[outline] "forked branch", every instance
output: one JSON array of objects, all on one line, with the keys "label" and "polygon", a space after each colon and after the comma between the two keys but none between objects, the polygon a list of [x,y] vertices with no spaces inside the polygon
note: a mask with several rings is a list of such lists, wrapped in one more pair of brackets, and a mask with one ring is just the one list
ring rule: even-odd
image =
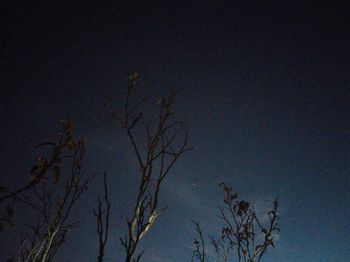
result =
[{"label": "forked branch", "polygon": [[[156,122],[152,122],[152,115],[150,120],[145,119],[144,112],[139,108],[148,100],[144,98],[134,100],[134,91],[138,83],[138,74],[134,73],[128,79],[127,84],[128,88],[123,110],[123,113],[119,116],[112,112],[108,114],[118,120],[119,124],[124,130],[130,143],[133,152],[136,158],[139,172],[139,180],[134,207],[131,217],[127,219],[128,233],[124,237],[120,239],[126,253],[125,262],[135,261],[139,261],[143,252],[136,256],[135,253],[139,242],[150,229],[161,212],[164,208],[159,208],[159,195],[162,184],[174,165],[183,154],[190,149],[188,146],[188,134],[186,130],[184,119],[178,119],[174,109],[175,105],[175,92],[169,96],[160,98],[156,103],[159,107]],[[142,121],[146,121],[143,127],[145,134],[143,141],[139,136],[140,126]]]}]

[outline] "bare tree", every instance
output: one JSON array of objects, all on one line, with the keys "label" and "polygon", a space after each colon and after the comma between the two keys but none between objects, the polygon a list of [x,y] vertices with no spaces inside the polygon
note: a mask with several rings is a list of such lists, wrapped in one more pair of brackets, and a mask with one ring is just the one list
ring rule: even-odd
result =
[{"label": "bare tree", "polygon": [[[164,208],[159,208],[159,195],[162,184],[177,160],[189,149],[188,144],[188,134],[186,130],[184,119],[177,119],[174,108],[175,104],[175,92],[169,96],[160,98],[157,102],[159,107],[157,119],[154,123],[152,120],[145,120],[143,113],[140,107],[148,99],[134,99],[133,94],[139,79],[138,74],[134,73],[128,78],[127,85],[127,93],[122,115],[115,114],[113,110],[109,110],[109,115],[118,121],[127,136],[136,159],[139,172],[139,182],[137,189],[136,198],[131,216],[127,220],[128,232],[124,237],[120,238],[121,243],[125,250],[125,262],[135,261],[139,261],[144,252],[142,251],[136,255],[135,252],[140,241],[149,230],[157,218]],[[144,123],[145,141],[137,141],[136,129],[143,120],[147,121]]]},{"label": "bare tree", "polygon": [[[58,142],[49,142],[40,145],[43,146],[53,147],[53,152],[50,162],[44,157],[40,157],[38,163],[33,167],[30,181],[26,187],[12,194],[20,204],[24,204],[35,218],[33,223],[29,223],[29,231],[23,234],[20,243],[17,256],[12,261],[25,262],[39,262],[51,261],[57,251],[66,240],[67,234],[78,224],[68,220],[74,205],[81,195],[86,189],[92,177],[84,177],[83,166],[83,161],[86,150],[86,142],[84,138],[74,140],[72,134],[73,130],[73,126],[72,122],[65,122],[65,127],[63,132],[58,134]],[[52,171],[52,177],[49,175],[48,170]],[[54,181],[51,184],[49,180]]]},{"label": "bare tree", "polygon": [[[277,221],[278,198],[273,203],[273,208],[267,212],[267,220],[264,224],[258,217],[252,204],[248,202],[239,199],[237,194],[233,192],[232,188],[223,183],[220,184],[225,194],[224,201],[224,205],[219,207],[220,213],[218,217],[224,224],[221,230],[219,237],[210,236],[210,242],[219,261],[229,261],[230,257],[236,254],[239,262],[259,262],[270,246],[274,247],[274,242],[275,234],[280,231]],[[196,230],[200,237],[201,242],[195,239],[195,246],[194,255],[199,261],[204,262],[204,248],[204,242],[202,236],[202,230],[196,222]],[[196,243],[202,243],[200,246]]]}]

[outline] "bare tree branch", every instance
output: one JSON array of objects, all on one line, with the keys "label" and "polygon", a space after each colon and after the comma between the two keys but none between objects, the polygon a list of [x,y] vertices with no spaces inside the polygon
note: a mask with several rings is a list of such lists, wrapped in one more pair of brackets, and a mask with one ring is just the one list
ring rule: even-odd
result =
[{"label": "bare tree branch", "polygon": [[[93,178],[89,177],[84,178],[82,167],[86,149],[86,142],[84,138],[80,138],[74,142],[72,135],[73,127],[72,123],[68,122],[65,127],[64,132],[59,134],[59,144],[54,146],[54,160],[52,165],[44,164],[48,161],[42,161],[41,165],[35,166],[33,174],[36,180],[38,175],[47,174],[40,172],[44,169],[49,169],[52,173],[53,177],[43,176],[27,190],[17,194],[17,198],[20,202],[28,207],[37,217],[35,223],[29,226],[31,233],[24,234],[20,242],[16,261],[40,262],[51,261],[58,250],[66,240],[67,234],[78,224],[75,222],[67,222],[73,207],[83,192],[87,190],[87,186]],[[51,178],[54,183],[48,183]],[[68,173],[64,176],[61,172]],[[46,147],[50,143],[45,143]],[[69,165],[64,166],[65,162]],[[68,160],[62,161],[64,159]]]},{"label": "bare tree branch", "polygon": [[[98,206],[97,210],[94,210],[93,212],[96,218],[97,228],[97,233],[99,237],[99,249],[98,262],[103,262],[104,258],[105,246],[108,240],[109,227],[110,211],[110,204],[108,196],[108,192],[107,179],[106,174],[104,174],[104,180],[103,178],[104,186],[104,203],[102,203],[101,199],[99,197],[98,200]],[[103,204],[104,204],[105,208],[103,208]]]},{"label": "bare tree branch", "polygon": [[[243,200],[239,200],[237,194],[233,192],[232,188],[223,183],[220,184],[224,192],[224,205],[219,207],[219,213],[218,218],[222,221],[224,225],[221,229],[220,235],[218,238],[210,237],[210,242],[220,262],[221,261],[228,261],[231,250],[236,252],[238,261],[251,262],[259,262],[269,246],[274,247],[274,234],[279,231],[277,220],[278,197],[275,199],[272,210],[268,211],[267,214],[269,218],[267,225],[263,225],[256,214],[256,213],[252,204]],[[260,243],[257,244],[257,236],[261,238]],[[195,253],[198,248],[195,241]],[[198,261],[202,261],[200,257],[197,256]],[[196,230],[198,234],[198,230],[196,226]]]},{"label": "bare tree branch", "polygon": [[202,230],[198,222],[194,220],[191,221],[195,224],[195,229],[199,237],[199,239],[195,238],[194,240],[195,250],[193,251],[193,255],[191,261],[193,262],[194,260],[194,258],[196,258],[201,262],[205,262],[206,255],[205,250],[205,244]]},{"label": "bare tree branch", "polygon": [[127,218],[128,233],[124,237],[120,238],[121,243],[125,250],[126,254],[125,262],[135,261],[139,261],[144,252],[136,256],[135,252],[140,241],[153,225],[156,219],[164,209],[159,208],[159,195],[162,184],[165,179],[174,165],[183,154],[190,149],[188,146],[188,136],[183,120],[177,120],[174,108],[175,104],[175,92],[168,97],[164,97],[158,100],[159,110],[156,122],[149,121],[144,125],[145,135],[145,143],[136,140],[136,130],[141,122],[145,120],[143,112],[140,107],[148,99],[144,98],[134,100],[133,93],[139,80],[137,72],[128,77],[128,87],[122,117],[112,111],[109,115],[118,120],[122,128],[124,129],[136,158],[139,172],[139,183],[137,189],[136,199],[131,217]]}]

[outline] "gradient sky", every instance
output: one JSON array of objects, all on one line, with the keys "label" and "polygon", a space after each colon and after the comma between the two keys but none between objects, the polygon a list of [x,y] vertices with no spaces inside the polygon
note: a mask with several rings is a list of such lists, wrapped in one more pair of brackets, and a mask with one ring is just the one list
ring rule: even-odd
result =
[{"label": "gradient sky", "polygon": [[[0,68],[0,134],[2,138],[0,163],[1,183],[15,186],[25,181],[34,160],[35,145],[52,137],[58,130],[57,120],[61,118],[72,119],[76,122],[78,134],[85,134],[89,140],[87,172],[93,174],[109,173],[113,206],[111,232],[106,261],[121,261],[122,250],[118,239],[126,229],[124,221],[133,200],[132,189],[135,182],[134,158],[129,153],[125,138],[113,122],[104,115],[104,100],[109,95],[121,102],[125,93],[124,79],[127,74],[135,70],[141,74],[140,92],[155,98],[174,88],[179,91],[178,113],[187,113],[192,145],[196,147],[180,161],[164,186],[162,193],[162,203],[169,207],[142,242],[141,247],[147,250],[144,257],[145,262],[189,261],[194,233],[191,218],[199,220],[209,235],[219,229],[216,216],[222,193],[217,185],[224,180],[244,198],[255,203],[259,209],[265,208],[278,194],[280,198],[280,233],[275,249],[270,251],[263,261],[314,262],[350,261],[350,49],[350,8],[346,1],[229,1],[217,3],[213,1],[141,1],[137,3],[116,1],[11,1],[0,1]],[[69,241],[58,254],[57,261],[97,261],[97,239],[92,211],[101,185],[97,181],[85,195],[75,214],[80,223]],[[15,245],[6,237],[0,235],[0,241],[10,243],[1,254],[9,254]]]}]

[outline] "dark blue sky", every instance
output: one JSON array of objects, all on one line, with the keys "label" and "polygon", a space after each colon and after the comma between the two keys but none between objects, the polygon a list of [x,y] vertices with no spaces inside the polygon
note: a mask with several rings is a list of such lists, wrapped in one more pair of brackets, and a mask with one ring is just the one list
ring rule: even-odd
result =
[{"label": "dark blue sky", "polygon": [[[116,1],[33,1],[0,1],[1,76],[0,119],[2,146],[0,162],[1,182],[14,185],[21,182],[31,168],[36,144],[53,136],[57,130],[56,120],[62,118],[75,119],[78,130],[89,138],[89,147],[87,173],[109,173],[114,208],[111,237],[107,253],[107,262],[120,258],[119,236],[125,232],[124,218],[133,199],[129,188],[133,186],[134,159],[127,153],[125,140],[112,121],[105,117],[103,105],[107,95],[113,95],[117,101],[121,101],[125,92],[124,79],[130,71],[137,70],[141,77],[140,91],[154,98],[174,88],[179,91],[178,113],[187,113],[192,145],[196,148],[180,161],[163,189],[163,203],[169,206],[141,245],[147,250],[143,261],[189,261],[194,233],[191,218],[200,220],[209,234],[220,228],[215,217],[222,194],[217,186],[222,181],[229,183],[243,197],[256,203],[257,207],[264,208],[276,195],[280,196],[280,216],[281,232],[274,248],[264,260],[273,262],[326,261],[350,261],[350,210],[349,206],[350,194],[350,6],[340,1],[319,2],[291,1],[231,1],[216,3],[212,1],[189,1],[185,4],[174,1],[123,3]],[[58,261],[94,261],[98,251],[92,212],[99,187],[95,184],[87,194],[76,215],[81,224],[58,257]]]}]

